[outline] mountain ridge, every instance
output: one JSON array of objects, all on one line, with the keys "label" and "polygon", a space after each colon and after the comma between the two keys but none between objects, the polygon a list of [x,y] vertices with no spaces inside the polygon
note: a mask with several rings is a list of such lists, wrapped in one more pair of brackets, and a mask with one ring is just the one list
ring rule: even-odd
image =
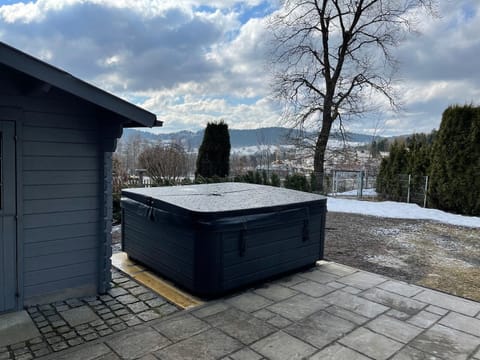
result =
[{"label": "mountain ridge", "polygon": [[[256,129],[229,129],[231,146],[233,148],[264,145],[284,145],[289,143],[287,140],[290,134],[298,135],[299,131],[288,128],[280,127],[267,127]],[[176,141],[188,148],[198,148],[202,142],[204,130],[200,130],[195,132],[186,130],[171,133],[157,134],[135,129],[125,129],[122,138],[128,141],[129,137],[138,136],[149,141]],[[356,133],[350,133],[346,132],[346,141],[362,143],[371,143],[374,137],[371,135]],[[331,139],[343,140],[341,134],[333,133]],[[382,137],[376,137],[377,140]]]}]

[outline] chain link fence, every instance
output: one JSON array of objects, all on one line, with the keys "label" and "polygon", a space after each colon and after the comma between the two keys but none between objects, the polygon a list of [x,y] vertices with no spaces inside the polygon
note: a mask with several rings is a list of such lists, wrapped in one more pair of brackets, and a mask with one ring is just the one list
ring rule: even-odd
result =
[{"label": "chain link fence", "polygon": [[328,190],[329,194],[334,196],[355,197],[372,197],[376,196],[375,188],[376,186],[376,176],[370,175],[363,171],[335,171],[330,175],[326,176],[327,183],[324,182],[324,188]]},{"label": "chain link fence", "polygon": [[428,188],[429,176],[414,176],[410,174],[399,174],[399,182],[401,186],[399,195],[399,201],[410,203],[415,203],[425,208],[427,204]]}]

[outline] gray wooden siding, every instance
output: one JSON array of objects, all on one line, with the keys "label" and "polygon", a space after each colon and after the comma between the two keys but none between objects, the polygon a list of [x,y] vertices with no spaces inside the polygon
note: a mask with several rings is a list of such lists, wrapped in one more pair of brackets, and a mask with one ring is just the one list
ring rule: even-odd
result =
[{"label": "gray wooden siding", "polygon": [[25,110],[22,128],[23,175],[22,179],[23,193],[24,281],[24,301],[28,304],[30,299],[61,292],[65,289],[90,286],[96,287],[98,280],[98,262],[101,231],[101,199],[103,158],[99,146],[100,133],[94,114],[74,115],[78,107],[67,109],[63,105],[51,107],[52,103],[48,102],[45,108],[34,101],[32,109]]}]

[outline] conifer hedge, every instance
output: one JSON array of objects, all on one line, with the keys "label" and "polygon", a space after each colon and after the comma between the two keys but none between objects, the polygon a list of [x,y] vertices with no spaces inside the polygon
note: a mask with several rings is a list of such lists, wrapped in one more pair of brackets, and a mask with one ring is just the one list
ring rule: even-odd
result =
[{"label": "conifer hedge", "polygon": [[448,107],[444,112],[439,130],[428,135],[418,134],[403,141],[396,141],[391,145],[389,157],[383,159],[377,179],[377,191],[383,198],[398,201],[404,201],[406,197],[405,188],[401,186],[399,174],[411,174],[414,187],[420,176],[429,175],[428,206],[455,213],[474,216],[480,216],[480,108],[470,105],[460,106],[456,105]]},{"label": "conifer hedge", "polygon": [[431,206],[440,209],[451,212],[475,216],[480,216],[480,107],[475,107],[471,105],[451,106],[444,111],[440,127],[433,145],[432,154],[431,176],[429,197]]}]

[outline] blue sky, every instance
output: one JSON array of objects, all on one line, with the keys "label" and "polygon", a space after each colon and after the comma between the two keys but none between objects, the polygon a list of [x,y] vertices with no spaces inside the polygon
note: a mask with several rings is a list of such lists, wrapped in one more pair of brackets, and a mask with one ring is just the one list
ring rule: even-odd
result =
[{"label": "blue sky", "polygon": [[[232,128],[251,128],[282,125],[280,106],[271,97],[271,77],[266,54],[270,35],[265,26],[267,17],[279,8],[279,0],[46,0],[28,1],[0,0],[0,40],[42,59],[102,88],[137,104],[155,113],[166,125],[158,131],[196,130],[205,126],[208,121],[224,119]],[[411,35],[394,51],[400,62],[399,99],[403,105],[403,111],[399,113],[385,111],[364,116],[361,120],[349,123],[348,127],[352,131],[390,135],[429,131],[439,126],[442,112],[449,104],[480,103],[480,70],[478,64],[480,50],[480,0],[442,0],[439,5],[439,19],[420,18],[418,23],[421,35]]]}]

